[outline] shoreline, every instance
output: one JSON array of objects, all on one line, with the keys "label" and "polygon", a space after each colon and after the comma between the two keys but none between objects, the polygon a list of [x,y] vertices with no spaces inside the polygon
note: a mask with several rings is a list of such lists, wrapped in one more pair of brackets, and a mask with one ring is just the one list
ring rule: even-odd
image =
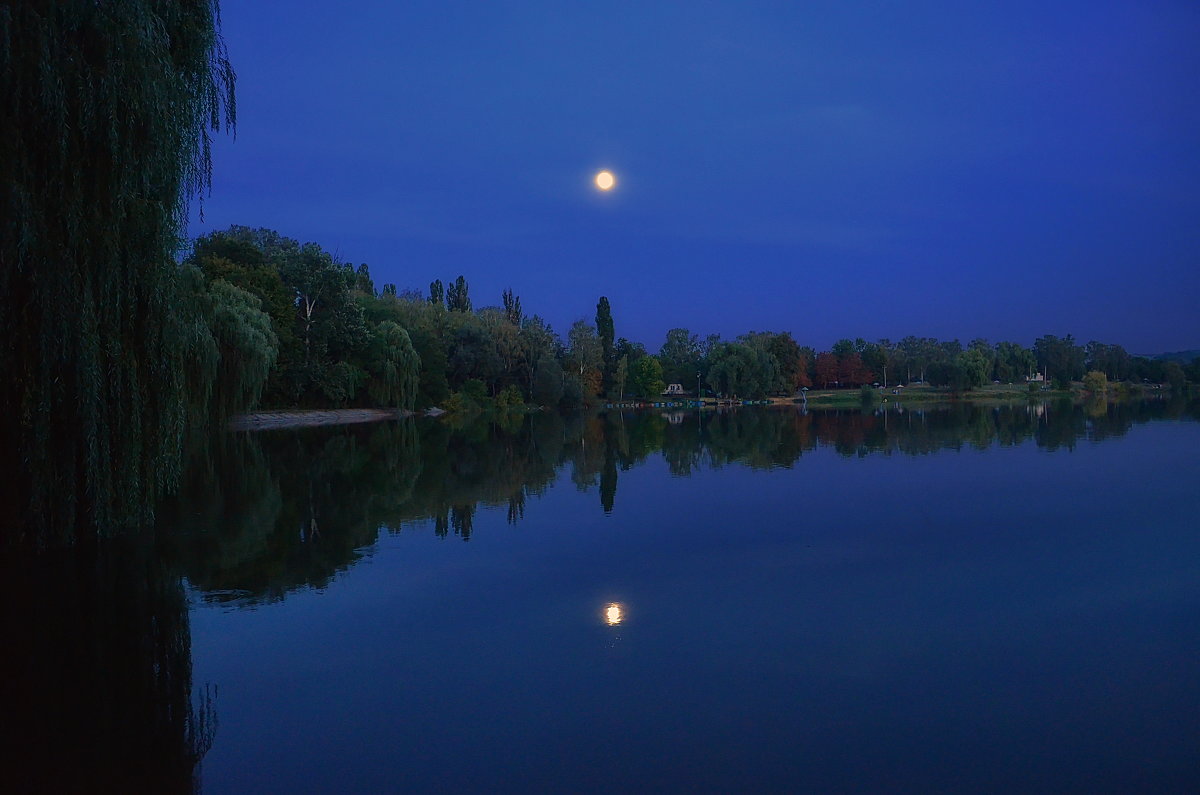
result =
[{"label": "shoreline", "polygon": [[413,416],[413,413],[398,409],[319,409],[317,410],[285,410],[253,412],[234,416],[227,424],[227,429],[233,431],[254,431],[261,430],[377,422]]},{"label": "shoreline", "polygon": [[[250,431],[370,423],[419,416],[439,417],[447,413],[435,407],[421,413],[396,409],[359,408],[351,409],[273,410],[252,412],[234,416],[227,423],[227,431]],[[889,390],[874,401],[874,405],[935,403],[948,404],[957,402],[976,403],[1039,403],[1047,400],[1066,398],[1074,400],[1084,396],[1078,391],[1047,390],[1035,394],[1008,386],[988,385],[984,387],[957,393],[945,389],[925,387],[906,388],[900,395],[892,395]],[[806,406],[812,408],[848,408],[862,405],[861,391],[856,389],[809,391],[806,404],[798,398],[771,397],[752,402],[751,407]],[[694,397],[674,401],[630,401],[608,406],[601,404],[591,408],[600,411],[674,408],[695,410]],[[706,398],[702,409],[738,408],[741,404],[719,406],[710,398]],[[1109,401],[1120,398],[1111,393],[1106,396]],[[1147,397],[1144,393],[1127,397]]]}]

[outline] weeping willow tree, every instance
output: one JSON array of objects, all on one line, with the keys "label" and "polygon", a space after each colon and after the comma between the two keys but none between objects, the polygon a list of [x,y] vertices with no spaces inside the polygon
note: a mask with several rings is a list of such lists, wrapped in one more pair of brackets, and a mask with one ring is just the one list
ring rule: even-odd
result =
[{"label": "weeping willow tree", "polygon": [[156,497],[174,485],[180,468],[180,448],[188,411],[188,367],[206,345],[193,308],[179,301],[180,279],[175,259],[189,199],[206,189],[211,175],[211,132],[233,124],[233,75],[220,38],[216,0],[60,0],[52,3],[31,1],[0,4],[0,340],[0,490],[5,536],[45,543],[97,534],[149,520]]},{"label": "weeping willow tree", "polygon": [[375,326],[370,349],[368,393],[378,404],[412,411],[417,396],[420,366],[420,359],[413,346],[407,331],[396,323],[384,320]]},{"label": "weeping willow tree", "polygon": [[269,315],[262,310],[262,302],[258,297],[223,280],[215,280],[210,284],[208,293],[211,309],[209,328],[219,351],[217,371],[210,400],[212,422],[221,425],[235,412],[255,406],[259,401],[269,373],[278,356],[278,341]]}]

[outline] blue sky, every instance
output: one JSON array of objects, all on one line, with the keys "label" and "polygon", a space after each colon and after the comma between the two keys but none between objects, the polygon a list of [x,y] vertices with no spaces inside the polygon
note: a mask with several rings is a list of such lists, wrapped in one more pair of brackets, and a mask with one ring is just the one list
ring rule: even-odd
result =
[{"label": "blue sky", "polygon": [[[1200,347],[1200,90],[1200,5],[1193,2],[932,3],[928,2],[352,2],[227,2],[222,7],[224,36],[238,77],[238,132],[216,142],[213,187],[200,222],[193,207],[192,235],[237,224],[268,227],[370,267],[376,282],[425,289],[431,280],[466,275],[475,306],[498,304],[505,286],[562,332],[575,318],[592,318],[600,294],[612,302],[617,333],[657,349],[671,326],[732,336],[748,330],[791,330],[801,343],[824,349],[840,337],[898,338],[908,334],[1030,342],[1044,332],[1119,343],[1138,353]],[[617,173],[617,190],[600,195],[590,179],[602,167]]]}]

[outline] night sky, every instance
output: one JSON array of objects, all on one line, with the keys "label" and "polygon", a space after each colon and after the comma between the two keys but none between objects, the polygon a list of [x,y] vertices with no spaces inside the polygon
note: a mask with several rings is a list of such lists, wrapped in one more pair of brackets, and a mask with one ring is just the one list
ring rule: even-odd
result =
[{"label": "night sky", "polygon": [[[191,235],[242,223],[320,244],[347,262],[369,264],[374,280],[427,291],[430,280],[466,275],[475,307],[498,304],[506,286],[563,334],[573,320],[593,317],[600,294],[611,300],[617,333],[657,349],[671,326],[732,337],[749,330],[791,330],[799,342],[823,350],[839,338],[923,336],[1030,343],[1044,333],[1119,343],[1140,354],[1200,347],[1200,3],[1184,2],[647,2],[238,2],[222,2],[223,33],[237,74],[237,136],[219,139],[203,224],[193,205]],[[617,174],[617,189],[601,194],[590,182],[602,167]]]}]

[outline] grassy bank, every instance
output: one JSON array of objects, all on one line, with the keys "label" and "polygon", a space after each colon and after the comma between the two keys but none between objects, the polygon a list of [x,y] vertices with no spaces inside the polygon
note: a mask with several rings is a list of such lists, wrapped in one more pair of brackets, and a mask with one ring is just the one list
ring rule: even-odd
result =
[{"label": "grassy bank", "polygon": [[[1014,401],[1026,401],[1032,396],[1038,399],[1071,397],[1073,392],[1048,390],[1031,393],[1025,384],[990,384],[967,391],[956,392],[950,389],[923,385],[908,386],[898,390],[898,394],[894,394],[892,389],[876,390],[876,400],[883,402],[901,402],[905,404],[928,402],[967,401],[975,402]],[[848,389],[815,389],[808,392],[808,403],[810,407],[840,407],[861,405],[864,396],[859,388]],[[792,403],[788,398],[780,403]]]},{"label": "grassy bank", "polygon": [[[1080,383],[1073,383],[1068,390],[1047,389],[1030,392],[1027,384],[989,384],[966,391],[956,392],[948,388],[919,385],[904,387],[895,395],[892,389],[875,391],[879,402],[901,402],[907,405],[913,403],[967,401],[972,402],[1010,402],[1067,398],[1072,399],[1081,399],[1090,395]],[[813,389],[808,392],[808,405],[815,408],[856,406],[862,403],[863,395],[860,389]],[[1144,397],[1164,394],[1159,387],[1128,384],[1110,384],[1107,397],[1111,399]],[[791,404],[793,399],[780,399],[774,401],[781,404]]]}]

